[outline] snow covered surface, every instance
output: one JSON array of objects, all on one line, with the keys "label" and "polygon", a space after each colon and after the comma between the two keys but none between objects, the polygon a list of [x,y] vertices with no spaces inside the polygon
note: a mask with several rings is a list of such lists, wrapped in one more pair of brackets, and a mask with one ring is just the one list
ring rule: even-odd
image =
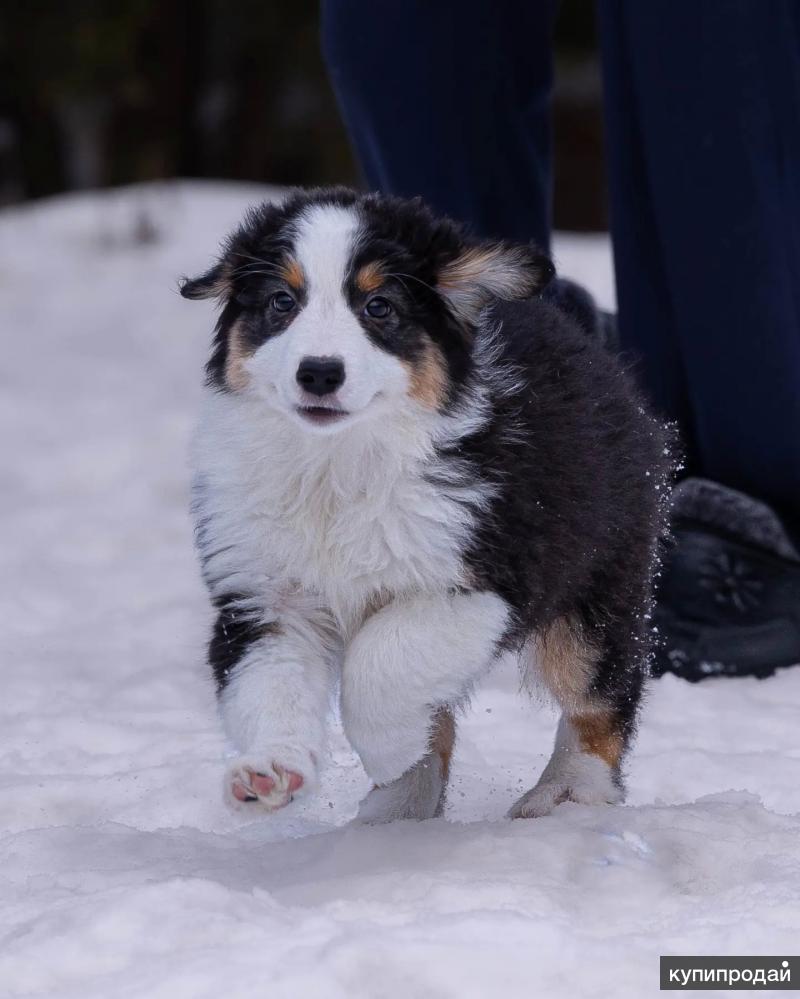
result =
[{"label": "snow covered surface", "polygon": [[[611,809],[562,804],[548,819],[508,822],[502,815],[546,762],[556,722],[551,709],[522,700],[513,671],[503,667],[484,684],[461,726],[449,807],[444,819],[372,829],[347,825],[369,782],[339,734],[318,797],[268,818],[235,816],[224,808],[220,788],[224,747],[202,658],[209,614],[192,555],[184,455],[212,321],[211,308],[178,298],[175,278],[204,268],[222,234],[266,188],[182,183],[58,199],[0,215],[2,362],[0,369],[0,602],[3,638],[0,755],[0,994],[51,997],[322,997],[649,996],[658,993],[658,954],[798,953],[800,937],[800,668],[763,682],[716,680],[695,688],[669,676],[652,685],[631,765],[629,806]],[[606,305],[613,301],[607,241],[563,236],[555,246],[561,269],[589,284]],[[162,231],[152,243],[132,240],[144,211]]]}]

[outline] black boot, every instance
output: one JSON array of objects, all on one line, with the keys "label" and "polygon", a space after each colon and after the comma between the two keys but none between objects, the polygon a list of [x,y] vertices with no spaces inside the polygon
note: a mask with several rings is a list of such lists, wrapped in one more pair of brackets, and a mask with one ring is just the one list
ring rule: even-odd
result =
[{"label": "black boot", "polygon": [[656,676],[670,671],[692,682],[716,675],[767,677],[780,668],[800,663],[800,555],[774,512],[764,504],[738,492],[703,479],[688,479],[678,485],[673,493],[672,534],[659,583],[654,620],[658,642],[653,671]]}]

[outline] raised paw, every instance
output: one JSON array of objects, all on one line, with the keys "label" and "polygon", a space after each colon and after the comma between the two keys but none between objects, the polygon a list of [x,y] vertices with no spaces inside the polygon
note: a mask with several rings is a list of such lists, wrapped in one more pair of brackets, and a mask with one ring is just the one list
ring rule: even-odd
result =
[{"label": "raised paw", "polygon": [[281,763],[277,759],[259,760],[248,757],[237,760],[228,770],[225,777],[225,795],[229,803],[235,807],[245,809],[256,808],[270,812],[284,807],[299,793],[308,790],[312,775],[307,768],[302,768],[295,764]]}]

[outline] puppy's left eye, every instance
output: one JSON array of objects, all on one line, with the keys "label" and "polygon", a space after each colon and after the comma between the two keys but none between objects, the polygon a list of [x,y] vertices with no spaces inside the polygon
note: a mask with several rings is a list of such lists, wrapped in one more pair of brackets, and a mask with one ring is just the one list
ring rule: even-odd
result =
[{"label": "puppy's left eye", "polygon": [[386,318],[392,311],[392,306],[385,298],[379,297],[372,297],[366,304],[364,310],[366,314],[372,318],[379,319]]},{"label": "puppy's left eye", "polygon": [[292,296],[285,292],[277,292],[270,298],[270,304],[273,310],[282,313],[287,313],[293,310],[296,303]]}]

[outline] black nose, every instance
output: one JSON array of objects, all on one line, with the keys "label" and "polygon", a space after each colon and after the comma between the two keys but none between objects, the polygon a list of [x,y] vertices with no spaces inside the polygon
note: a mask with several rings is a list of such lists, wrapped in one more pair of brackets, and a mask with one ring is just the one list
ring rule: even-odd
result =
[{"label": "black nose", "polygon": [[297,381],[304,390],[320,397],[334,392],[345,382],[345,371],[344,364],[339,358],[319,357],[306,357],[300,363],[296,377]]}]

